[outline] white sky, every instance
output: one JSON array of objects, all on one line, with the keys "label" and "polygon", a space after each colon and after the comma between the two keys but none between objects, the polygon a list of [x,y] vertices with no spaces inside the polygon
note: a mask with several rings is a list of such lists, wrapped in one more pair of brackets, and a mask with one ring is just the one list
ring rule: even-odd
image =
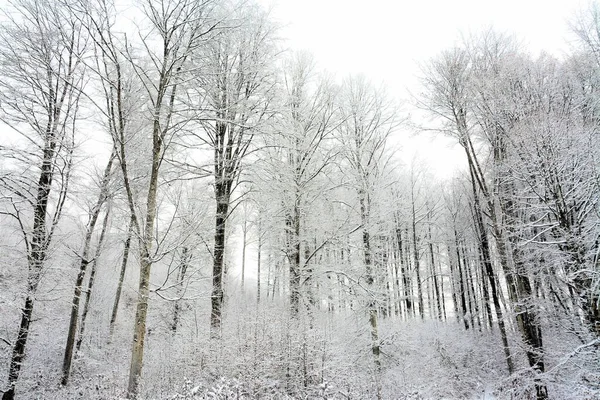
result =
[{"label": "white sky", "polygon": [[[460,40],[461,34],[467,35],[491,26],[499,31],[516,35],[530,51],[536,54],[543,50],[558,56],[569,50],[569,42],[573,39],[568,27],[568,21],[572,21],[578,11],[588,7],[589,1],[578,0],[373,0],[260,0],[263,4],[272,6],[272,17],[283,25],[282,34],[291,49],[307,50],[313,53],[320,67],[341,76],[358,73],[364,74],[377,84],[385,82],[389,94],[400,99],[407,98],[407,88],[417,95],[418,85],[419,65]],[[451,150],[447,140],[420,137],[408,139],[404,137],[400,140],[405,151],[405,160],[411,159],[414,152],[419,152],[419,157],[428,160],[437,176],[446,177],[452,173],[452,166],[462,159],[457,149]]]}]

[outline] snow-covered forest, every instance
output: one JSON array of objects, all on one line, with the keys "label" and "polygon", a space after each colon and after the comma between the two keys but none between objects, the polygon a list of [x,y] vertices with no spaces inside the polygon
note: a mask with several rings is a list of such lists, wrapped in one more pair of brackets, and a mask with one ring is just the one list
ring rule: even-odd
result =
[{"label": "snow-covered forest", "polygon": [[[600,8],[593,6],[573,18],[571,51],[561,56],[531,53],[519,38],[490,29],[468,35],[422,65],[417,93],[391,93],[365,75],[341,76],[324,71],[309,53],[289,50],[277,22],[253,0],[12,0],[3,2],[0,31],[0,388],[4,399],[599,399],[600,391]],[[403,143],[422,133],[452,141],[462,155],[462,165],[448,164],[450,179],[437,178],[424,163],[400,158]]]}]

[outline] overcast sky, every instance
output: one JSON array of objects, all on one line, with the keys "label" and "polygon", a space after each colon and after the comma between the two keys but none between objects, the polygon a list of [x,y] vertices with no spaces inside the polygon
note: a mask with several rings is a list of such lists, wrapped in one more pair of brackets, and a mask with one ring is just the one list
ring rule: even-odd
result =
[{"label": "overcast sky", "polygon": [[[589,2],[582,0],[507,0],[499,1],[477,0],[260,0],[263,4],[272,6],[272,17],[284,26],[282,33],[290,48],[307,50],[313,53],[319,66],[339,76],[355,73],[363,73],[375,83],[385,82],[390,94],[399,98],[407,98],[407,89],[418,93],[419,65],[460,40],[461,36],[491,27],[499,31],[514,34],[535,54],[543,50],[559,56],[567,51],[573,38],[569,31],[568,22],[573,20],[578,11],[588,7]],[[460,156],[457,151],[450,151],[446,141],[422,139],[402,140],[408,155],[417,150],[422,158],[428,159],[437,175],[448,176],[450,169],[447,165],[456,163]]]},{"label": "overcast sky", "polygon": [[404,88],[418,70],[417,65],[454,44],[462,33],[476,32],[482,28],[491,26],[500,31],[514,34],[523,39],[528,48],[535,52],[543,49],[553,53],[560,53],[568,48],[568,42],[571,38],[567,22],[572,20],[578,9],[584,8],[588,2],[581,0],[507,0],[497,1],[475,0],[261,0],[265,4],[273,6],[272,16],[284,25],[283,34],[288,40],[290,47],[309,50],[313,53],[321,66],[334,72],[345,73],[363,72],[375,80],[382,79],[389,82],[389,86]]}]

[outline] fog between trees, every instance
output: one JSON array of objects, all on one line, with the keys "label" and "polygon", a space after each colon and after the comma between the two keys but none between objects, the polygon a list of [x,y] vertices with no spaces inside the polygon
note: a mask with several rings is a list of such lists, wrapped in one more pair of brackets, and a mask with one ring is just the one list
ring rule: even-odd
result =
[{"label": "fog between trees", "polygon": [[[598,130],[600,126],[600,15],[595,5],[573,20],[572,31],[577,40],[570,53],[558,59],[545,53],[534,57],[514,37],[491,30],[472,35],[422,65],[420,93],[410,95],[390,93],[364,76],[339,77],[322,71],[309,53],[289,51],[269,13],[250,1],[149,0],[114,3],[110,0],[14,0],[4,7],[0,35],[0,227],[0,345],[3,399],[217,399],[236,398],[427,399],[432,398],[591,399],[600,396],[600,175]],[[398,151],[411,134],[432,133],[453,140],[464,154],[464,164],[451,179],[437,180],[423,164],[402,162]]]}]

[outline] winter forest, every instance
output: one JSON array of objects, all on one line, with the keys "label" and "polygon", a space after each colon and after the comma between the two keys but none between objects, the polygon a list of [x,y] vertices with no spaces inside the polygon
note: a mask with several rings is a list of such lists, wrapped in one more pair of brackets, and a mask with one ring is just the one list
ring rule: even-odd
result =
[{"label": "winter forest", "polygon": [[[5,0],[0,17],[0,380],[3,399],[600,399],[600,7],[593,5],[571,19],[572,49],[561,57],[530,52],[518,37],[491,29],[467,35],[422,65],[418,92],[392,93],[365,75],[341,76],[324,71],[308,52],[289,50],[270,11],[251,0]],[[435,176],[419,161],[407,162],[398,156],[404,142],[425,132],[455,144],[463,162],[447,180]]]}]

